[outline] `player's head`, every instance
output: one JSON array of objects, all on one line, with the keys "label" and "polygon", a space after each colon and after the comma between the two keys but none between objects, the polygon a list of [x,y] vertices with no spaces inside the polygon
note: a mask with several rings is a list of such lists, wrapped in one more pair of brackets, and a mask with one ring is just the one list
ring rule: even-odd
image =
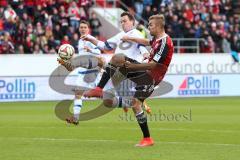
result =
[{"label": "player's head", "polygon": [[121,18],[120,22],[122,26],[122,28],[124,31],[125,32],[129,31],[130,30],[134,27],[135,19],[133,15],[128,12],[124,12],[121,14]]},{"label": "player's head", "polygon": [[154,15],[149,18],[149,22],[148,27],[149,30],[151,35],[154,36],[155,36],[159,33],[163,31],[164,31],[165,21],[165,19],[163,15],[161,14],[156,14],[158,15]]},{"label": "player's head", "polygon": [[89,34],[89,23],[85,20],[81,20],[80,23],[79,27],[79,31],[81,36]]}]

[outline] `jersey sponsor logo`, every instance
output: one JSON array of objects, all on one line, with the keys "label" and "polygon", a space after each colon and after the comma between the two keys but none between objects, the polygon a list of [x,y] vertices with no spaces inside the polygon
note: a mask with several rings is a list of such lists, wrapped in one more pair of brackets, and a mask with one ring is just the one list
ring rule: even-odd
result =
[{"label": "jersey sponsor logo", "polygon": [[157,54],[156,53],[153,59],[158,62],[161,58],[161,55]]},{"label": "jersey sponsor logo", "polygon": [[8,80],[0,79],[0,100],[3,99],[28,99],[30,100],[35,98],[36,84],[33,82],[29,82],[25,79],[17,78],[18,79]]},{"label": "jersey sponsor logo", "polygon": [[178,95],[182,96],[195,95],[219,95],[220,91],[220,81],[219,79],[215,79],[210,76],[202,76],[198,78],[199,77],[197,77],[190,76],[185,78],[179,87],[178,91]]}]

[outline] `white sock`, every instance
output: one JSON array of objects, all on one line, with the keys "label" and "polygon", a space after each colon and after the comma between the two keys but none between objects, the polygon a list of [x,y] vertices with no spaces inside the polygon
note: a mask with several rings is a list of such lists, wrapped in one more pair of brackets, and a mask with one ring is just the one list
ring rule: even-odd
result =
[{"label": "white sock", "polygon": [[81,111],[82,105],[82,99],[74,99],[74,105],[73,110],[74,118],[78,120],[79,120],[79,116]]},{"label": "white sock", "polygon": [[143,112],[144,111],[140,111],[140,112],[135,114],[136,116],[136,117],[142,114]]},{"label": "white sock", "polygon": [[132,100],[133,102],[132,98],[128,97],[130,98],[126,97],[120,97],[122,96],[118,97],[114,97],[113,102],[113,106],[115,106],[119,108],[131,108],[132,106]]}]

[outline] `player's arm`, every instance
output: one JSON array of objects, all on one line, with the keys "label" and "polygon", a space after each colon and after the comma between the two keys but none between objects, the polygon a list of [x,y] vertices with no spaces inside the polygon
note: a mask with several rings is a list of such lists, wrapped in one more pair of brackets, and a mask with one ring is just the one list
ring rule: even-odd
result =
[{"label": "player's arm", "polygon": [[142,38],[138,38],[134,37],[125,36],[123,37],[122,38],[123,41],[133,42],[147,46],[150,46],[150,40]]},{"label": "player's arm", "polygon": [[84,48],[86,51],[94,54],[97,55],[101,54],[101,52],[97,47],[93,48],[90,48],[86,46]]},{"label": "player's arm", "polygon": [[95,38],[89,35],[85,36],[82,36],[81,39],[85,40],[90,42],[96,46],[101,50],[113,50],[113,49],[117,47],[113,45],[110,44],[117,44],[116,41],[117,41],[117,37],[118,35],[115,36],[109,39],[105,42],[98,40]]},{"label": "player's arm", "polygon": [[[135,43],[135,42],[133,43],[137,44],[137,47],[142,55],[143,55],[143,61],[149,57],[150,55],[150,54],[145,45],[140,43]],[[134,33],[130,36],[128,37],[132,37],[141,39],[145,38],[143,36],[139,31],[135,30],[135,32],[132,32]],[[133,41],[130,42],[132,43]],[[124,40],[124,37],[123,38]]]},{"label": "player's arm", "polygon": [[88,52],[98,55],[101,54],[101,50],[92,43],[90,43],[90,42],[85,45],[87,46],[84,46],[84,49]]},{"label": "player's arm", "polygon": [[150,70],[156,67],[165,66],[162,63],[162,62],[166,57],[168,53],[168,49],[169,47],[166,43],[167,38],[164,38],[158,52],[153,56],[153,60],[149,63],[135,64],[128,62],[125,63],[125,67],[130,71],[139,71]]},{"label": "player's arm", "polygon": [[96,46],[97,45],[99,41],[95,38],[89,35],[85,35],[79,38],[81,38],[82,39],[90,42]]}]

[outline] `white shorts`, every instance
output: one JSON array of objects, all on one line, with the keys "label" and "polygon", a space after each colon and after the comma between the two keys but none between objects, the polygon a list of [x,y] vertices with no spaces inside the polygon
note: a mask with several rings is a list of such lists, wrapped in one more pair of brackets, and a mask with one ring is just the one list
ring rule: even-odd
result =
[{"label": "white shorts", "polygon": [[101,78],[102,74],[98,69],[90,69],[86,70],[88,69],[79,68],[78,71],[78,75],[76,81],[76,83],[75,83],[78,87],[82,87],[91,89],[96,87],[99,82]]},{"label": "white shorts", "polygon": [[[83,88],[88,90],[89,89],[95,88],[98,84],[102,76],[102,71],[98,70],[97,68],[93,69],[87,69],[79,67],[79,68],[76,69],[75,74],[78,77],[73,81],[75,81],[74,85],[79,86],[76,89],[79,87],[83,87]],[[99,54],[101,55],[97,55],[97,57],[102,57],[105,61],[106,65],[109,62],[112,56],[113,55],[105,54]],[[109,80],[109,81],[104,88],[108,89],[113,88],[113,86],[111,82],[111,80]]]}]

